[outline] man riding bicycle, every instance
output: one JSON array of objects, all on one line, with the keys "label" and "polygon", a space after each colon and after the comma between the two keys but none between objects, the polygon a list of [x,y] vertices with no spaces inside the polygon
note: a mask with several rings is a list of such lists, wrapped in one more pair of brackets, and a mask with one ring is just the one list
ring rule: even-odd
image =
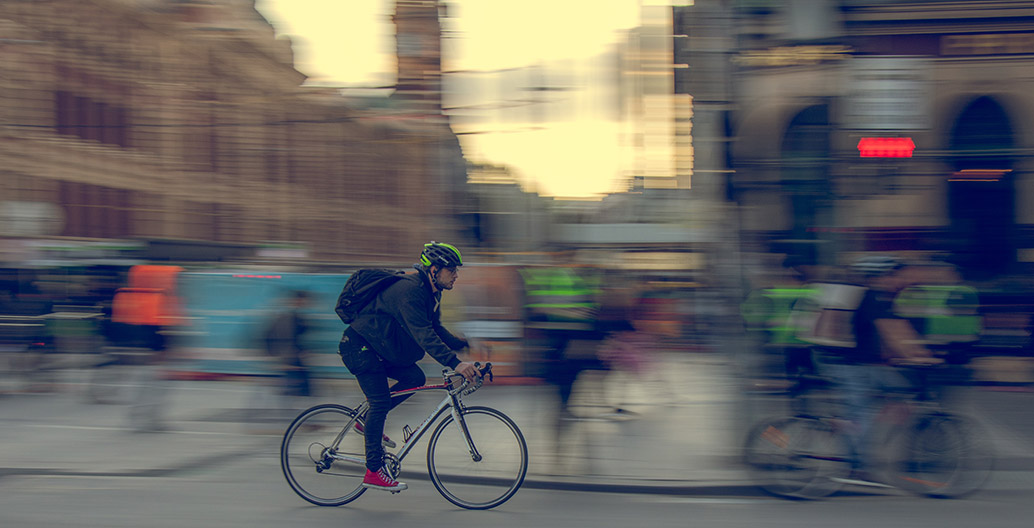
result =
[{"label": "man riding bicycle", "polygon": [[888,388],[901,386],[906,381],[890,367],[897,365],[930,365],[943,362],[921,343],[920,336],[910,322],[894,313],[893,302],[896,295],[912,283],[905,262],[891,256],[866,256],[851,264],[851,270],[861,278],[867,289],[851,320],[856,346],[842,351],[826,365],[836,383],[840,386],[844,393],[846,408],[846,417],[855,425],[848,435],[853,461],[854,480],[867,482],[873,480],[868,474],[866,464],[871,458],[869,451],[869,435],[878,407],[877,397]]},{"label": "man riding bicycle", "polygon": [[[407,274],[377,294],[376,298],[364,307],[344,332],[339,348],[343,363],[355,377],[369,403],[369,410],[365,419],[365,427],[359,428],[365,437],[366,471],[363,487],[396,492],[407,489],[407,485],[392,478],[384,467],[384,445],[395,445],[384,433],[384,424],[388,412],[411,395],[392,398],[390,392],[423,386],[427,379],[417,363],[426,353],[444,366],[451,368],[471,382],[478,372],[472,363],[460,361],[454,352],[470,346],[469,342],[450,333],[440,322],[441,292],[453,289],[462,261],[460,251],[450,244],[432,242],[424,245],[415,274]],[[388,378],[397,381],[389,388]]]}]

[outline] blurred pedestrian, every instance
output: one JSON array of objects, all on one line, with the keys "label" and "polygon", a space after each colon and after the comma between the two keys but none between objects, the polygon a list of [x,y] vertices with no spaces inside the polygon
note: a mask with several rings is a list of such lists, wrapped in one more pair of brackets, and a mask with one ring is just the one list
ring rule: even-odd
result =
[{"label": "blurred pedestrian", "polygon": [[305,361],[306,348],[303,337],[310,327],[304,312],[311,303],[311,294],[303,290],[295,290],[289,294],[284,307],[277,311],[267,326],[264,334],[266,351],[274,363],[274,368],[279,381],[277,389],[285,397],[307,398],[312,395],[310,370]]},{"label": "blurred pedestrian", "polygon": [[575,382],[584,370],[605,370],[607,365],[598,357],[598,347],[605,334],[598,327],[600,311],[597,285],[588,268],[570,265],[570,255],[561,255],[554,266],[525,268],[521,270],[525,293],[524,328],[527,348],[541,354],[539,375],[548,383],[556,387],[559,400],[557,419],[561,421],[571,416],[569,405]]},{"label": "blurred pedestrian", "polygon": [[177,293],[177,280],[183,269],[177,266],[153,265],[137,265],[130,268],[127,287],[118,289],[112,303],[112,335],[117,345],[138,351],[139,386],[129,410],[129,420],[131,428],[140,432],[158,432],[168,430],[166,411],[172,383],[166,370],[175,344],[170,340],[176,328],[183,324],[182,310]]},{"label": "blurred pedestrian", "polygon": [[670,399],[674,396],[658,367],[657,357],[658,339],[638,326],[641,289],[630,276],[608,276],[600,288],[600,309],[596,325],[602,341],[598,346],[596,355],[610,374],[608,379],[619,373],[618,382],[609,381],[603,385],[615,388],[603,395],[612,403],[610,411],[614,416],[627,418],[636,415],[627,408],[632,402],[632,386],[642,387],[652,383],[658,387],[663,398]]}]

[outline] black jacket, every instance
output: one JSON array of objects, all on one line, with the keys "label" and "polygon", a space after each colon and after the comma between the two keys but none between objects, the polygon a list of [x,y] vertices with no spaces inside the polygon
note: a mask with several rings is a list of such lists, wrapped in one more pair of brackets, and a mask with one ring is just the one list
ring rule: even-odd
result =
[{"label": "black jacket", "polygon": [[362,309],[350,326],[365,339],[384,360],[395,365],[412,365],[422,359],[425,352],[444,366],[454,368],[461,362],[453,351],[466,347],[468,343],[452,334],[440,323],[440,306],[441,292],[433,292],[428,274],[418,267],[418,273],[406,275],[378,294],[375,299]]}]

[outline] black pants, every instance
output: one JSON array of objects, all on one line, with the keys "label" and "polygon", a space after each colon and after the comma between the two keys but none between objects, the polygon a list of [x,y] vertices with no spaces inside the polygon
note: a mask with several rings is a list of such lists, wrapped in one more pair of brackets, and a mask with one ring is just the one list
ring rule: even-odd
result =
[{"label": "black pants", "polygon": [[573,386],[580,374],[585,371],[592,370],[606,371],[610,369],[605,363],[593,354],[569,354],[569,347],[574,339],[594,341],[602,344],[602,338],[593,334],[587,337],[600,339],[585,339],[586,334],[568,334],[558,333],[549,336],[542,341],[546,349],[546,368],[545,379],[548,383],[556,385],[559,395],[561,412],[566,413],[573,391]]},{"label": "black pants", "polygon": [[[403,366],[392,365],[384,361],[357,332],[347,329],[338,347],[343,363],[355,377],[369,404],[369,409],[365,418],[365,435],[366,467],[373,472],[382,468],[384,452],[382,442],[385,420],[389,411],[409,398],[412,394],[392,398],[389,392],[418,387],[425,384],[426,378],[422,370],[415,364]],[[389,388],[388,378],[395,379],[396,383]]]},{"label": "black pants", "polygon": [[292,361],[285,364],[289,368],[284,371],[281,376],[282,390],[284,395],[291,396],[308,397],[312,395],[311,375],[306,366],[299,361]]}]

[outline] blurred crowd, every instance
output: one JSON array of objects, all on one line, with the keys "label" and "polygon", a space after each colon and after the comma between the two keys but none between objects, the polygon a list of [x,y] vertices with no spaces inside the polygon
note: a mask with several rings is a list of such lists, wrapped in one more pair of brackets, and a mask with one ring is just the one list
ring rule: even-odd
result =
[{"label": "blurred crowd", "polygon": [[[517,324],[520,329],[497,339],[524,338],[526,368],[513,374],[533,374],[551,360],[537,351],[550,335],[599,336],[635,330],[668,348],[689,350],[713,343],[720,329],[730,328],[724,314],[732,313],[742,329],[762,348],[789,347],[799,343],[787,318],[795,303],[816,293],[810,284],[856,280],[843,268],[816,265],[785,254],[769,254],[758,260],[762,264],[746,276],[746,289],[729,293],[705,284],[663,280],[638,272],[576,263],[572,253],[562,254],[554,264],[471,267],[458,286],[458,299],[446,306],[446,317],[457,323],[494,320]],[[204,300],[178,290],[177,280],[192,271],[177,266],[111,265],[57,268],[5,267],[0,274],[0,313],[5,318],[0,341],[6,350],[31,347],[51,353],[95,354],[106,347],[138,347],[163,350],[177,330],[205,312]],[[1023,292],[980,289],[961,279],[956,267],[942,258],[913,259],[908,271],[909,283],[895,302],[895,309],[910,320],[926,338],[946,345],[966,343],[971,349],[986,344],[1002,345],[994,331],[1007,325],[1021,332],[1029,326],[1029,316],[1019,299]],[[275,277],[277,284],[248,308],[250,335],[230,347],[252,351],[263,346],[251,338],[261,332],[259,320],[288,305],[323,320],[322,300],[310,295],[333,296],[347,274],[329,277],[327,284],[298,286],[285,275],[232,275],[234,281]],[[230,291],[228,278],[221,282],[204,282],[203,287],[221,298]],[[1030,347],[1026,341],[1016,340],[1017,353]],[[475,325],[467,327],[469,333],[485,332]],[[195,348],[205,348],[203,339],[190,344]],[[492,339],[490,333],[476,337]]]},{"label": "blurred crowd", "polygon": [[[347,274],[323,276],[324,283],[308,283],[309,274],[204,274],[197,288],[183,287],[201,273],[178,266],[137,264],[56,268],[4,268],[0,285],[0,347],[5,391],[52,391],[64,370],[84,369],[91,401],[119,401],[133,404],[132,421],[142,428],[161,429],[162,390],[115,390],[128,371],[140,385],[161,387],[161,381],[186,373],[237,376],[261,381],[255,407],[293,409],[320,395],[321,381],[348,377],[332,353],[341,328],[325,300],[336,295]],[[489,343],[491,355],[470,359],[496,362],[499,375],[527,382],[543,382],[557,390],[558,419],[572,418],[569,402],[580,378],[618,373],[631,380],[646,379],[655,372],[654,351],[729,353],[720,344],[737,342],[735,356],[747,378],[778,385],[816,374],[812,346],[803,336],[798,311],[821,298],[824,284],[858,282],[847,268],[817,265],[788,254],[765,254],[743,291],[730,294],[704,284],[662,280],[640,272],[585,264],[574,251],[551,254],[552,261],[531,265],[469,266],[444,308],[444,317],[466,334]],[[910,322],[925,343],[952,364],[962,365],[991,354],[1029,355],[1030,314],[1011,296],[970,286],[944,257],[912,259],[905,284],[893,301],[894,313]],[[233,299],[241,305],[235,324],[243,329],[218,342],[214,335],[230,323],[210,320],[235,311],[207,304]],[[612,396],[604,406],[610,411],[621,412],[620,396]]]}]

